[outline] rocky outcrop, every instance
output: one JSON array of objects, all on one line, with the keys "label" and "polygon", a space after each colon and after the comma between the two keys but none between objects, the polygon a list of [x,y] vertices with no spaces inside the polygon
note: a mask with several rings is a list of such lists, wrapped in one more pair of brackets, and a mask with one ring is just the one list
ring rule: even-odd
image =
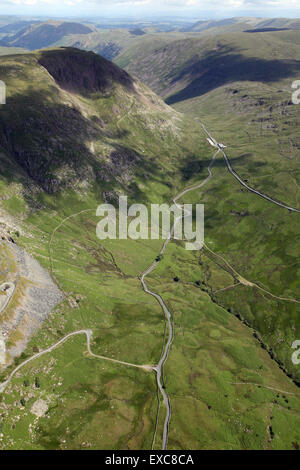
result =
[{"label": "rocky outcrop", "polygon": [[8,363],[15,357],[19,356],[26,348],[28,342],[32,335],[40,328],[42,324],[55,307],[65,298],[53,281],[48,273],[39,263],[16,244],[9,243],[5,245],[15,259],[17,270],[15,273],[11,272],[7,273],[7,277],[15,283],[15,290],[9,305],[2,313],[0,319],[0,327],[1,337],[9,346],[6,351],[6,356]]}]

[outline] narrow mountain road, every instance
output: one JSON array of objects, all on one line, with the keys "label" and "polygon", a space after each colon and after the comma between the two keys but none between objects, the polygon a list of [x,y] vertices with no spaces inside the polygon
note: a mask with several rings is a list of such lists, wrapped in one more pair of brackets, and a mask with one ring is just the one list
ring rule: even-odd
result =
[{"label": "narrow mountain road", "polygon": [[224,146],[216,141],[208,131],[202,123],[202,127],[209,139],[208,140],[211,146],[218,148],[222,153],[229,171],[234,177],[236,179],[247,189],[251,192],[279,206],[289,210],[289,211],[294,212],[300,213],[300,209],[294,208],[277,201],[261,192],[251,187],[243,181],[239,175],[234,171],[231,165],[229,158],[224,150]]},{"label": "narrow mountain road", "polygon": [[295,393],[291,392],[289,392],[277,389],[277,388],[265,386],[257,383],[249,382],[228,382],[229,384],[234,385],[241,385],[256,386],[260,388],[264,388],[270,390],[280,393],[290,395],[295,395]]},{"label": "narrow mountain road", "polygon": [[0,298],[0,314],[3,312],[8,305],[14,293],[15,289],[15,284],[11,282],[4,282],[0,287],[0,292],[4,290],[6,286],[7,288],[8,286],[7,294],[6,298],[2,304],[1,301],[2,295]]},{"label": "narrow mountain road", "polygon": [[[147,276],[151,274],[159,263],[159,261],[155,261],[144,273],[141,278],[141,281],[144,291],[158,300],[163,310],[168,326],[168,338],[163,350],[162,355],[158,364],[154,369],[156,373],[158,387],[161,393],[167,411],[164,424],[163,439],[163,451],[167,448],[168,435],[171,416],[171,411],[170,400],[166,392],[163,380],[163,368],[167,360],[174,336],[174,329],[172,323],[172,316],[161,296],[150,290],[145,280]],[[209,176],[200,184],[182,191],[179,195],[174,198],[173,203],[179,208],[183,208],[176,202],[181,198],[188,193],[194,190],[200,189],[213,177],[211,169],[219,152],[223,154],[228,168],[235,178],[245,187],[251,191],[275,204],[295,212],[300,212],[300,210],[285,205],[254,189],[249,186],[236,174],[232,168],[229,160],[224,150],[225,146],[217,142],[207,130],[203,124],[202,126],[209,138],[208,141],[213,147],[218,148],[212,159],[208,168]],[[174,234],[176,225],[180,219],[185,217],[191,214],[187,213],[181,217],[176,219],[168,238],[167,238],[159,255],[163,255]],[[276,298],[282,300],[294,302],[298,302],[297,300],[278,297],[274,295],[255,284],[248,282],[248,284],[259,289]],[[246,285],[246,280],[239,276],[240,283]],[[210,251],[207,246],[204,246]]]},{"label": "narrow mountain road", "polygon": [[14,369],[9,376],[0,386],[0,393],[4,392],[7,386],[18,371],[26,365],[36,359],[48,353],[50,353],[64,343],[70,338],[82,334],[86,335],[87,341],[87,346],[88,352],[90,356],[96,358],[131,367],[142,369],[148,372],[153,371],[154,367],[150,365],[138,365],[121,361],[103,356],[97,355],[92,352],[91,349],[90,343],[92,335],[92,330],[88,329],[86,330],[81,330],[70,333],[50,347],[38,353],[26,360]]},{"label": "narrow mountain road", "polygon": [[[142,274],[141,281],[144,291],[148,294],[152,296],[158,301],[162,308],[168,325],[168,336],[166,344],[164,346],[160,360],[157,366],[152,369],[156,372],[157,385],[161,393],[166,410],[166,415],[163,432],[163,450],[166,450],[167,446],[169,427],[171,416],[171,411],[170,400],[165,389],[163,377],[163,369],[168,357],[174,336],[174,329],[172,323],[172,316],[164,301],[160,295],[150,290],[146,282],[146,277],[154,271],[159,262],[160,261],[156,261]],[[196,186],[186,189],[173,199],[174,204],[181,209],[182,207],[178,205],[177,201],[186,194],[192,191],[202,188],[213,176],[211,169],[214,163],[216,157],[219,152],[219,149],[213,157],[209,166],[208,169],[209,176],[201,183]],[[175,227],[180,220],[191,214],[186,211],[184,215],[176,219],[167,239],[166,240],[159,254],[161,257],[165,252],[170,242],[175,231]]]},{"label": "narrow mountain road", "polygon": [[[172,316],[163,299],[160,295],[150,290],[145,279],[155,270],[160,261],[155,261],[151,265],[142,275],[140,280],[144,291],[156,299],[162,308],[168,328],[167,340],[163,346],[163,350],[159,361],[156,366],[150,365],[139,365],[102,356],[92,353],[91,346],[92,329],[81,330],[70,333],[48,348],[38,353],[26,360],[14,369],[9,376],[0,386],[0,393],[4,391],[15,375],[19,370],[32,361],[56,349],[73,336],[85,334],[87,339],[87,348],[89,356],[99,359],[130,367],[141,369],[147,372],[155,371],[158,389],[161,393],[166,410],[166,414],[163,431],[163,450],[166,450],[168,441],[169,428],[171,417],[171,409],[170,400],[166,391],[164,383],[163,370],[169,355],[170,350],[174,337],[174,330],[172,322]],[[183,191],[172,200],[178,208],[182,209],[178,202],[182,197],[192,191],[200,189],[206,185],[213,176],[211,169],[219,152],[223,154],[225,160],[229,171],[242,185],[252,192],[266,199],[275,204],[295,212],[300,212],[300,210],[293,208],[279,202],[248,186],[234,171],[224,150],[224,146],[216,141],[206,129],[204,125],[202,126],[210,140],[210,144],[217,149],[208,167],[208,177],[198,185],[188,188]],[[53,231],[50,238],[48,247],[49,251],[50,266],[50,270],[53,276],[52,244],[55,235],[59,228],[68,220],[78,215],[89,212],[95,209],[86,209],[66,217]],[[191,215],[187,210],[183,215],[177,218],[159,254],[161,256],[164,254],[175,232],[175,227],[180,220]],[[249,285],[256,287],[281,300],[300,302],[296,300],[277,297],[255,284],[249,282]],[[13,291],[4,305],[0,306],[0,313],[5,309],[12,296]],[[10,283],[4,283],[0,288]],[[211,250],[205,245],[205,249]],[[244,279],[239,276],[239,280]]]}]

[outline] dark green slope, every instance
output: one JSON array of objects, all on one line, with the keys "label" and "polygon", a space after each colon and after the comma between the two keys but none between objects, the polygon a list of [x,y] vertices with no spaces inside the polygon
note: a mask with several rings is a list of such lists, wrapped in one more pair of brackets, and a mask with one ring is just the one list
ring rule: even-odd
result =
[{"label": "dark green slope", "polygon": [[[168,202],[183,189],[204,181],[213,152],[194,116],[188,118],[171,108],[140,82],[96,55],[72,49],[57,50],[0,58],[1,70],[7,83],[8,100],[1,110],[0,215],[1,229],[10,230],[12,236],[50,272],[66,297],[31,339],[24,353],[9,368],[1,370],[1,382],[7,378],[17,364],[56,343],[70,333],[87,328],[92,330],[91,349],[95,354],[135,364],[157,364],[165,341],[165,321],[159,303],[144,292],[139,279],[161,250],[162,240],[99,240],[96,236],[96,206],[103,201],[115,202],[120,193],[127,194],[132,201]],[[299,390],[262,347],[257,337],[274,344],[273,350],[296,377],[297,369],[289,366],[291,355],[290,341],[298,334],[298,312],[294,305],[281,308],[280,303],[245,285],[238,285],[237,274],[206,248],[200,252],[187,252],[181,242],[174,239],[148,280],[150,288],[161,295],[171,312],[176,335],[164,370],[166,390],[170,399],[172,414],[167,449],[295,449],[299,444]],[[1,449],[161,449],[165,405],[158,406],[155,375],[151,372],[89,356],[84,335],[77,335],[70,338],[50,353],[33,360],[17,372],[0,399]],[[222,255],[246,279],[262,283],[276,294],[294,295],[298,285],[296,271],[297,243],[278,251],[278,239],[284,235],[280,227],[285,222],[286,240],[294,238],[298,227],[294,217],[285,216],[239,190],[219,157],[215,163],[213,177],[201,191],[197,190],[184,197],[185,202],[206,202],[206,242],[209,249]],[[12,244],[0,244],[1,283],[5,281]],[[207,125],[214,134],[217,100],[207,102]],[[18,302],[22,305],[25,288],[21,283],[6,315],[11,315]],[[244,155],[236,159],[246,174],[249,170],[251,159]],[[23,330],[19,327],[7,338],[12,349]],[[256,317],[255,331],[237,318],[252,314],[249,323]],[[49,409],[44,417],[33,413],[40,402]],[[265,169],[264,182],[271,167],[257,162],[258,170]],[[275,227],[277,239],[265,237],[271,226]],[[270,251],[271,244],[274,251],[266,263],[264,250]],[[287,258],[276,268],[284,253]],[[295,269],[289,278],[287,268]],[[290,179],[284,188],[293,186]],[[18,264],[11,263],[11,272]]]},{"label": "dark green slope", "polygon": [[200,96],[221,86],[239,81],[247,81],[275,84],[287,79],[296,79],[299,73],[300,45],[300,33],[295,31],[283,31],[281,32],[259,33],[254,34],[246,33],[232,33],[179,40],[150,52],[147,56],[137,54],[127,63],[126,68],[130,73],[138,77],[163,97],[171,104],[191,98]]}]

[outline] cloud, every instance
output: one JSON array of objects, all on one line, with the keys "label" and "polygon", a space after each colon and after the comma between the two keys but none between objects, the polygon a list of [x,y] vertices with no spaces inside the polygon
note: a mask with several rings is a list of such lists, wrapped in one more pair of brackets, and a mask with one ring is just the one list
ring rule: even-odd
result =
[{"label": "cloud", "polygon": [[[72,3],[91,3],[101,5],[107,4],[124,5],[136,5],[138,4],[143,5],[168,6],[187,7],[191,6],[200,8],[213,6],[241,7],[258,6],[262,7],[271,6],[278,6],[283,8],[288,5],[297,6],[299,5],[299,0],[72,0]],[[41,6],[45,4],[55,4],[66,5],[71,2],[68,0],[6,0],[6,3],[21,5],[32,4],[40,5]]]},{"label": "cloud", "polygon": [[146,11],[150,11],[157,14],[162,11],[166,13],[180,12],[181,14],[193,12],[200,14],[206,12],[211,12],[212,16],[225,15],[229,16],[237,14],[240,12],[248,12],[253,15],[261,13],[267,13],[267,16],[276,16],[276,12],[292,11],[296,12],[300,10],[300,4],[299,0],[0,0],[0,2],[12,7],[15,11],[19,9],[20,14],[29,9],[37,14],[50,11],[55,11],[59,14],[63,12],[73,15],[91,12],[96,12],[101,15],[104,10],[111,11],[115,13],[128,11],[128,14],[141,14]]},{"label": "cloud", "polygon": [[213,6],[225,7],[261,7],[276,6],[284,8],[288,5],[297,6],[299,5],[299,0],[90,0],[91,2],[99,4],[130,4],[132,5],[137,4],[151,4],[155,5],[168,6],[187,7],[191,6],[200,8]]}]

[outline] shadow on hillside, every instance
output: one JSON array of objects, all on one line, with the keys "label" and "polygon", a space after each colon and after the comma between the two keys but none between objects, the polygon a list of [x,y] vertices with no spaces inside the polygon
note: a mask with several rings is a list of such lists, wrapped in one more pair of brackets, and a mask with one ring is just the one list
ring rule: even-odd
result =
[{"label": "shadow on hillside", "polygon": [[[24,94],[20,94],[8,97],[6,106],[0,108],[0,147],[6,154],[10,154],[14,160],[26,173],[32,179],[42,188],[49,193],[56,191],[60,186],[65,184],[71,169],[81,172],[84,167],[87,171],[88,164],[93,165],[93,157],[85,142],[97,134],[103,132],[97,124],[83,117],[77,109],[67,105],[53,102],[50,92],[42,92],[31,89]],[[54,176],[55,171],[62,169],[61,177]]]},{"label": "shadow on hillside", "polygon": [[294,60],[268,60],[252,57],[248,57],[236,52],[235,48],[224,47],[219,51],[210,51],[202,59],[197,55],[187,62],[182,71],[171,81],[170,86],[174,85],[181,80],[184,81],[189,80],[190,82],[184,89],[167,98],[166,103],[171,105],[181,101],[203,95],[221,86],[238,81],[254,81],[266,83],[272,83],[290,77],[299,77],[300,69],[300,61]]},{"label": "shadow on hillside", "polygon": [[[211,159],[202,159],[196,158],[192,156],[189,156],[183,160],[180,169],[183,180],[187,181],[191,178],[199,175],[199,178],[204,178],[208,176],[208,167],[211,163]],[[231,159],[231,162],[234,167],[241,163],[243,165],[247,163],[247,161],[253,157],[253,154],[247,153]],[[216,168],[224,168],[225,171],[227,171],[227,166],[224,158],[219,158],[216,159],[212,168],[212,172]],[[265,162],[256,161],[255,163],[256,169],[265,165]]]},{"label": "shadow on hillside", "polygon": [[79,93],[86,96],[99,92],[102,94],[106,94],[110,92],[116,84],[120,85],[132,93],[135,93],[134,80],[127,72],[121,69],[115,64],[92,52],[88,52],[73,48],[62,48],[58,50],[44,51],[40,53],[39,62],[49,73],[60,87],[68,91]]},{"label": "shadow on hillside", "polygon": [[[149,177],[163,185],[165,175],[160,169],[157,162],[142,155],[123,144],[122,138],[127,135],[129,131],[117,129],[108,129],[99,116],[84,117],[78,109],[69,105],[54,101],[55,89],[41,92],[30,88],[25,94],[19,94],[7,98],[7,105],[0,107],[0,174],[7,184],[17,182],[22,184],[24,188],[24,195],[29,205],[36,208],[30,186],[34,185],[36,190],[41,189],[49,194],[59,193],[67,188],[76,189],[78,185],[87,182],[103,190],[112,190],[116,187],[122,187],[141,201],[145,196],[131,178],[132,173],[142,177]],[[91,142],[99,140],[107,141],[111,149],[110,154],[104,158],[91,148]]]}]

